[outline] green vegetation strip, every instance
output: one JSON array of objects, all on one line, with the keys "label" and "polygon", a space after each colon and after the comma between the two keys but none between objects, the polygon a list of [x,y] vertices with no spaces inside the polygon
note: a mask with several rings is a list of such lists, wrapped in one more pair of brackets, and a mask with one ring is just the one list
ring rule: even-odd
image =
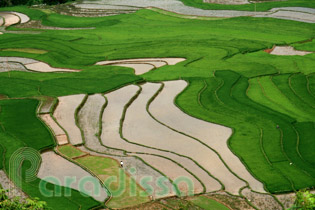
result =
[{"label": "green vegetation strip", "polygon": [[[265,11],[269,10],[273,8],[282,7],[304,7],[315,8],[315,3],[307,0],[290,0],[282,1],[274,0],[276,1],[268,0],[263,1],[257,0],[253,0],[251,4],[236,5],[222,4],[205,3],[203,0],[179,0],[181,1],[186,5],[203,9],[216,10],[232,10],[259,11]],[[221,1],[224,2],[224,0]],[[257,1],[257,3],[254,2]]]},{"label": "green vegetation strip", "polygon": [[197,196],[199,197],[195,197],[189,201],[195,204],[205,210],[214,210],[212,209],[221,210],[229,210],[229,208],[222,204],[212,199],[202,196]]}]

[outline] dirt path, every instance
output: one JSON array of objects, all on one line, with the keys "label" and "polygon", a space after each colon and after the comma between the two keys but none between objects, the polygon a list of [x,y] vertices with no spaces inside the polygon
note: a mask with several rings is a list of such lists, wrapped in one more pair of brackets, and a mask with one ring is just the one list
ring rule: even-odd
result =
[{"label": "dirt path", "polygon": [[80,105],[82,101],[85,96],[84,94],[79,94],[81,95],[72,95],[68,96],[58,97],[59,102],[54,113],[54,116],[58,123],[65,129],[68,134],[70,143],[74,145],[80,144],[83,143],[81,133],[79,129],[76,125],[75,114],[76,108]]},{"label": "dirt path", "polygon": [[[217,151],[231,170],[239,176],[247,181],[254,190],[260,192],[265,192],[263,184],[256,180],[246,169],[240,160],[232,153],[228,147],[227,142],[232,134],[232,130],[230,128],[212,123],[206,122],[190,116],[181,111],[174,103],[175,97],[187,87],[187,83],[184,81],[170,81],[168,82],[164,82],[165,85],[162,91],[150,105],[149,110],[156,119],[168,126],[198,139],[210,147]],[[162,108],[167,106],[167,112]],[[217,159],[210,159],[213,161],[221,161]],[[225,176],[227,174],[222,174],[218,178]]]},{"label": "dirt path", "polygon": [[[52,151],[41,153],[42,161],[37,177],[44,179],[47,177],[52,177],[59,182],[58,185],[67,186],[67,178],[71,177],[71,180],[75,180],[69,187],[77,190],[81,192],[87,192],[85,193],[91,192],[88,194],[95,199],[99,201],[103,202],[107,197],[106,189],[101,185],[99,180],[83,169],[79,166],[69,161],[58,155]],[[80,184],[84,183],[84,189],[80,188]],[[96,189],[99,189],[100,194],[98,194]],[[45,180],[48,182],[53,183],[53,181]]]},{"label": "dirt path", "polygon": [[146,106],[148,101],[156,92],[160,88],[159,84],[148,83],[142,86],[142,91],[138,98],[131,104],[127,111],[123,129],[123,133],[126,138],[133,142],[144,145],[169,151],[172,151],[178,154],[184,155],[191,158],[216,177],[225,185],[227,191],[233,194],[238,194],[238,190],[246,184],[228,171],[227,169],[218,157],[214,152],[195,140],[173,131],[159,123],[150,117],[146,110]]}]

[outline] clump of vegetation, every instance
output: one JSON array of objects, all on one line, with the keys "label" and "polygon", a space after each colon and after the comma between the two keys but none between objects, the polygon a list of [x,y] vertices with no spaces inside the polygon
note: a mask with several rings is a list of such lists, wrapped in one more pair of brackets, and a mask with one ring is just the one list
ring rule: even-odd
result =
[{"label": "clump of vegetation", "polygon": [[34,199],[28,198],[24,201],[22,201],[20,197],[15,197],[10,199],[7,195],[8,190],[0,189],[0,209],[11,210],[24,210],[28,209],[35,210],[44,210],[48,209],[47,206],[46,202],[38,200],[40,199],[38,198],[32,198]]},{"label": "clump of vegetation", "polygon": [[296,195],[295,202],[293,206],[288,210],[296,210],[294,209],[303,210],[310,210],[315,209],[315,194],[312,194],[310,191],[306,190],[301,190],[296,193]]}]

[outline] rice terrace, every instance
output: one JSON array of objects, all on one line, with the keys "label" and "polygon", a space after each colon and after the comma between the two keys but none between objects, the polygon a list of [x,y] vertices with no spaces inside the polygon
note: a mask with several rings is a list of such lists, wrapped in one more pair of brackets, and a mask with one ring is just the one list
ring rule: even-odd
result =
[{"label": "rice terrace", "polygon": [[128,210],[263,210],[315,209],[315,0],[65,0],[0,0],[0,209],[69,210],[123,209]]}]

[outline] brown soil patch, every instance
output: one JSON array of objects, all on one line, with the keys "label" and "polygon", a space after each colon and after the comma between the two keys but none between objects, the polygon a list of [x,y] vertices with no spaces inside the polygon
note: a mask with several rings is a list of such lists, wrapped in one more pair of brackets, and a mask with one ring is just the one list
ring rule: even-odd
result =
[{"label": "brown soil patch", "polygon": [[68,139],[67,135],[63,134],[65,135],[60,135],[56,136],[56,139],[59,145],[64,145],[69,143],[68,140]]},{"label": "brown soil patch", "polygon": [[9,98],[8,97],[8,96],[1,94],[0,95],[0,100],[3,99]]},{"label": "brown soil patch", "polygon": [[245,200],[245,199],[238,196],[233,196],[223,191],[216,193],[212,193],[204,195],[205,196],[209,198],[213,199],[223,204],[229,208],[235,210],[254,210],[254,208],[249,205]]},{"label": "brown soil patch", "polygon": [[9,198],[13,198],[17,196],[21,197],[22,200],[26,200],[24,199],[28,198],[28,195],[26,194],[11,181],[5,172],[6,171],[0,170],[0,188],[6,189],[10,190],[7,194]]},{"label": "brown soil patch", "polygon": [[255,206],[260,210],[277,210],[282,209],[281,205],[271,196],[267,194],[264,194],[256,193],[247,188],[246,188],[242,191],[242,195],[243,195]]}]

